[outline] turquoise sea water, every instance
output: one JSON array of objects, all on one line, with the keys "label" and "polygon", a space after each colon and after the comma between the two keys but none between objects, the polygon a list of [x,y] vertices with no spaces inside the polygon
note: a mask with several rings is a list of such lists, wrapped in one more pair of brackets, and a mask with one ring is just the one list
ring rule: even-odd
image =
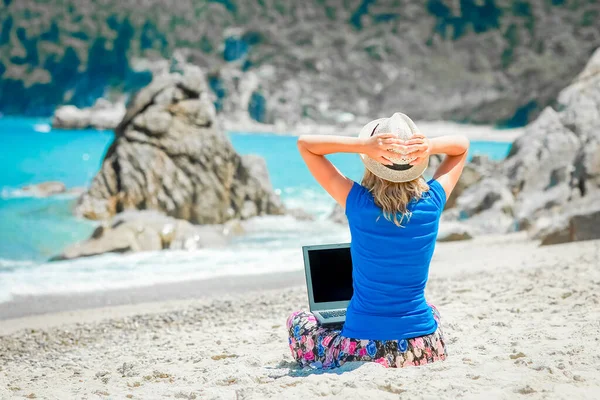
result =
[{"label": "turquoise sea water", "polygon": [[[208,249],[195,252],[148,253],[123,256],[109,255],[59,263],[44,263],[48,258],[58,253],[68,244],[87,238],[96,224],[73,217],[71,211],[76,199],[68,195],[42,199],[24,196],[19,189],[24,185],[53,180],[63,181],[69,188],[87,186],[97,172],[104,154],[113,139],[113,132],[90,130],[71,131],[51,130],[47,120],[1,118],[0,123],[0,301],[7,300],[11,295],[53,293],[145,285],[159,282],[183,280],[232,273],[260,273],[288,268],[301,269],[300,244],[348,240],[348,229],[330,224],[324,218],[333,206],[333,202],[315,182],[304,165],[297,151],[294,137],[263,134],[229,133],[230,141],[240,154],[258,154],[265,157],[273,186],[288,207],[301,207],[320,218],[315,222],[299,222],[287,217],[256,218],[246,224],[247,235],[227,249]],[[351,179],[359,180],[364,169],[357,155],[342,154],[329,157]],[[486,154],[494,159],[503,159],[510,149],[510,143],[486,142],[472,142],[471,154]]]}]

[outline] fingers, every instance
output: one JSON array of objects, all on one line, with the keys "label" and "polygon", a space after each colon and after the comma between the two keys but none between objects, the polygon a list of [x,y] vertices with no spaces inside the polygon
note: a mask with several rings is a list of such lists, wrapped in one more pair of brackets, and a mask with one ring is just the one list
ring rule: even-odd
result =
[{"label": "fingers", "polygon": [[425,143],[425,142],[424,138],[414,138],[414,137],[404,142],[403,144],[408,146],[413,145],[420,145]]},{"label": "fingers", "polygon": [[415,165],[422,163],[425,159],[425,157],[417,157],[417,158],[410,162],[409,164],[414,166]]},{"label": "fingers", "polygon": [[375,135],[378,139],[396,138],[397,138],[397,135],[390,133],[383,133]]},{"label": "fingers", "polygon": [[425,143],[421,143],[423,144],[416,144],[407,146],[408,148],[408,153],[426,152],[427,151],[429,146]]},{"label": "fingers", "polygon": [[397,154],[399,153],[402,154],[407,154],[409,150],[408,146],[405,146],[401,144],[393,144],[385,146],[385,150],[387,151],[391,151]]},{"label": "fingers", "polygon": [[382,156],[381,156],[376,159],[376,160],[382,164],[387,165],[393,165],[394,163],[388,159]]},{"label": "fingers", "polygon": [[420,153],[426,151],[427,147],[424,145],[412,145],[408,146],[403,144],[391,144],[386,147],[386,150],[391,150],[397,153],[403,154],[404,155],[416,153]]},{"label": "fingers", "polygon": [[381,141],[385,144],[403,144],[403,142],[401,139],[395,138],[386,138],[388,139],[384,139]]}]

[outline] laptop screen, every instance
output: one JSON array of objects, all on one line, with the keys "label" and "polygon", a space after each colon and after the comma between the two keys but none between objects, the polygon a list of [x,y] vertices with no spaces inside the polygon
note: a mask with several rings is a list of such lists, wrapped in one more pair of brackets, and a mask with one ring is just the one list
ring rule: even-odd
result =
[{"label": "laptop screen", "polygon": [[349,301],[353,295],[352,274],[352,263],[350,249],[348,246],[343,248],[309,250],[308,254],[313,293],[315,303],[343,301]]}]

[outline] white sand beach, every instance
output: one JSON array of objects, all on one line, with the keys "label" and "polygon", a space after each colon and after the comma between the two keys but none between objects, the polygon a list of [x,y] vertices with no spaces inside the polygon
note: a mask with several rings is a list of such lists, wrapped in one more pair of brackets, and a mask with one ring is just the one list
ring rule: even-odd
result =
[{"label": "white sand beach", "polygon": [[597,399],[600,392],[600,296],[597,291],[600,284],[600,240],[544,247],[518,234],[481,237],[472,241],[438,244],[431,269],[427,298],[441,310],[449,352],[448,360],[421,367],[387,369],[375,363],[347,363],[341,368],[328,371],[299,370],[294,363],[287,344],[286,317],[294,310],[307,307],[306,293],[301,273],[296,274],[291,287],[273,288],[274,277],[264,279],[272,283],[262,287],[260,278],[242,289],[215,288],[204,297],[60,312],[0,320],[0,394],[0,398],[81,399],[148,399],[161,398],[196,399],[305,399],[320,398],[343,399],[480,399]]}]

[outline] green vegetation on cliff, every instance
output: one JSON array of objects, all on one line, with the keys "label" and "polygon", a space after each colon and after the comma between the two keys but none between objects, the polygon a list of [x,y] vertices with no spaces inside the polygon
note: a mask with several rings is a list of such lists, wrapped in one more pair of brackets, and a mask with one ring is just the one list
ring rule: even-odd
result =
[{"label": "green vegetation on cliff", "polygon": [[535,116],[574,77],[600,42],[600,2],[593,0],[303,0],[143,0],[0,0],[0,112],[7,114],[50,115],[56,105],[68,103],[86,107],[109,92],[129,92],[147,84],[152,74],[137,67],[138,59],[158,60],[171,57],[175,49],[184,49],[190,60],[206,69],[219,106],[233,90],[218,72],[225,66],[238,70],[242,78],[256,70],[259,82],[243,105],[256,119],[272,122],[278,119],[293,120],[304,117],[330,122],[339,110],[359,114],[384,114],[399,108],[418,118],[521,124]]}]

